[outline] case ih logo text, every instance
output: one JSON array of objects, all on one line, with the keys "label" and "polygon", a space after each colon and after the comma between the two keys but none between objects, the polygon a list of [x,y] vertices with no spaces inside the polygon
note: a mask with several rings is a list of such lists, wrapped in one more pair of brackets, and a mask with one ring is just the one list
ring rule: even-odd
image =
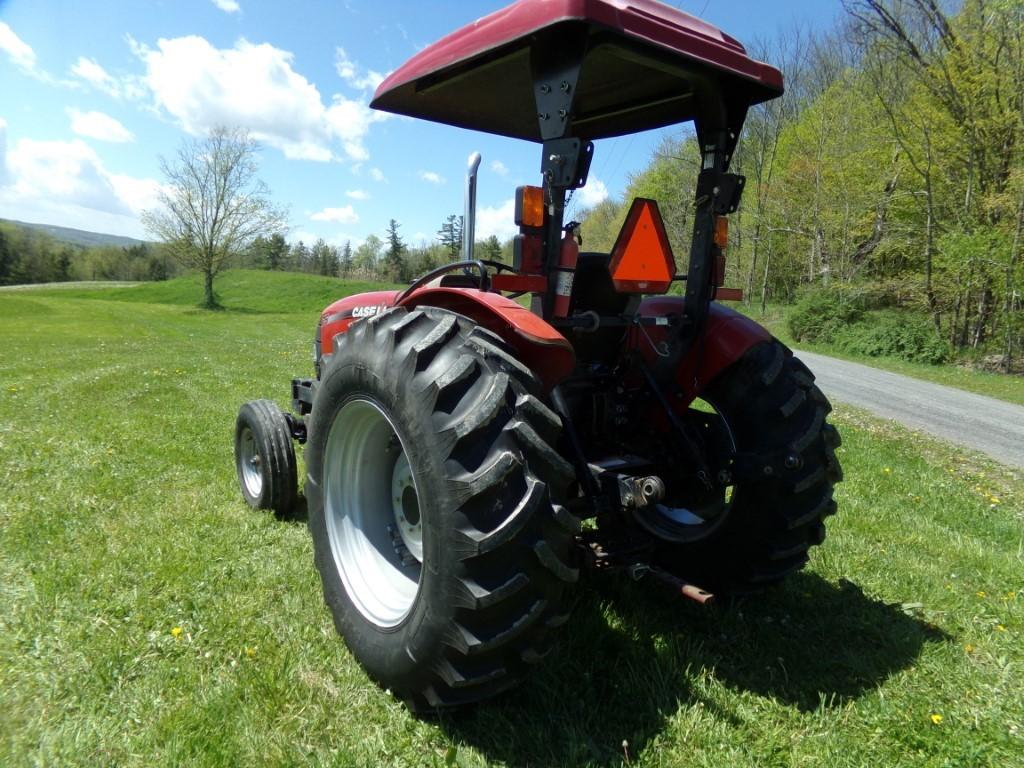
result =
[{"label": "case ih logo text", "polygon": [[378,305],[355,306],[352,311],[352,318],[359,319],[373,316],[386,307]]}]

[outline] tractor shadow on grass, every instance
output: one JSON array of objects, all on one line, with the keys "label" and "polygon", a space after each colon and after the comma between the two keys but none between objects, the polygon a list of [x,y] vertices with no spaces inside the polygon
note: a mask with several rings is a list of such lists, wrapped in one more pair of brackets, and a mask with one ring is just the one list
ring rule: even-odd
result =
[{"label": "tractor shadow on grass", "polygon": [[942,631],[896,606],[871,598],[850,581],[834,585],[813,574],[801,573],[767,594],[705,608],[665,593],[653,585],[607,579],[597,591],[586,588],[557,649],[521,688],[465,714],[444,717],[440,726],[456,741],[471,745],[492,760],[511,764],[562,765],[624,762],[623,740],[633,757],[664,730],[669,719],[682,709],[696,710],[685,719],[696,728],[710,719],[738,727],[746,722],[720,687],[771,698],[805,712],[835,707],[875,689],[894,673],[912,666],[925,644],[949,639]]},{"label": "tractor shadow on grass", "polygon": [[275,518],[281,522],[299,525],[305,527],[308,523],[308,503],[306,497],[303,493],[299,493],[291,510],[284,514],[275,514]]}]

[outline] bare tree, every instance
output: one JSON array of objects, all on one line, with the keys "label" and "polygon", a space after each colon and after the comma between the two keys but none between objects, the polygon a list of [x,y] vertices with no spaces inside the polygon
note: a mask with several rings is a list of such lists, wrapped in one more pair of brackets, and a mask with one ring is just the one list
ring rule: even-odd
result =
[{"label": "bare tree", "polygon": [[160,207],[143,213],[142,221],[147,230],[166,243],[172,256],[185,266],[199,270],[204,276],[204,307],[211,308],[218,306],[213,290],[214,278],[259,235],[268,236],[286,229],[286,213],[271,202],[269,189],[256,175],[258,146],[245,130],[217,127],[205,139],[184,141],[173,162],[161,157],[159,165],[168,183],[159,196]]}]

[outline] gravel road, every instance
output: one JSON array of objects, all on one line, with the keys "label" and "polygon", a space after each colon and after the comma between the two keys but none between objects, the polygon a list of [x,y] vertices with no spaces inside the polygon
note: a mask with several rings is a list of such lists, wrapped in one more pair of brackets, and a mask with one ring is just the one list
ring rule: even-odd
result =
[{"label": "gravel road", "polygon": [[1024,468],[1024,407],[983,396],[858,364],[800,350],[793,351],[813,372],[821,389],[833,402],[842,402],[863,408],[907,426],[984,453],[1010,466]]}]

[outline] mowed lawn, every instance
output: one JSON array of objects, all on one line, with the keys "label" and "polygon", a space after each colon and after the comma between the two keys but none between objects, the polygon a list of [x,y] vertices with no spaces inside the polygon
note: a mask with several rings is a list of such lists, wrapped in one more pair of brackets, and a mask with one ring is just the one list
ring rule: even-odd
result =
[{"label": "mowed lawn", "polygon": [[337,637],[322,601],[306,526],[247,509],[235,483],[231,435],[238,405],[265,396],[287,405],[289,377],[311,372],[311,340],[319,307],[356,287],[327,279],[231,272],[220,283],[228,311],[208,313],[189,306],[200,297],[196,280],[112,290],[0,292],[0,765],[256,765],[1007,766],[1024,765],[1024,482],[1007,471],[845,409],[837,413],[846,478],[838,493],[840,510],[806,572],[764,596],[702,609],[650,586],[612,578],[586,583],[558,648],[525,686],[470,713],[420,721],[368,680]]}]

